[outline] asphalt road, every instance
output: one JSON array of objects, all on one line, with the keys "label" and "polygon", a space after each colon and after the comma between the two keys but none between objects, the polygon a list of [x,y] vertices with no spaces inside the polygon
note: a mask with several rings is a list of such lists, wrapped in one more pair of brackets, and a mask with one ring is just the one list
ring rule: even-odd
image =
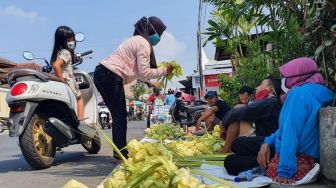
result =
[{"label": "asphalt road", "polygon": [[[112,149],[106,142],[102,141],[102,148],[99,154],[93,155],[87,153],[81,145],[75,145],[65,148],[63,154],[57,153],[56,156],[55,165],[50,168],[42,170],[34,170],[27,164],[22,155],[19,147],[17,138],[10,138],[7,132],[0,133],[0,188],[44,188],[46,187],[51,188],[62,187],[68,180],[73,179],[80,181],[90,187],[95,187],[101,183],[117,164],[117,162],[113,161],[111,157],[112,155]],[[128,122],[128,140],[134,138],[142,138],[144,135],[145,121]],[[111,135],[111,130],[106,130],[107,134]]]}]

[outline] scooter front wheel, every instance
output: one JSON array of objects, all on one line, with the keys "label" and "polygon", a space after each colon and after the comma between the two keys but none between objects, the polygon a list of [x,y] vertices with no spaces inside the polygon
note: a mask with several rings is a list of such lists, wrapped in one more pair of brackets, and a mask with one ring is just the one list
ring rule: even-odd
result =
[{"label": "scooter front wheel", "polygon": [[45,122],[45,118],[41,112],[36,112],[32,117],[28,124],[26,128],[19,138],[20,147],[23,155],[25,159],[33,168],[38,170],[48,168],[53,164],[55,156],[56,148],[53,144],[52,139],[44,130],[43,127]]}]

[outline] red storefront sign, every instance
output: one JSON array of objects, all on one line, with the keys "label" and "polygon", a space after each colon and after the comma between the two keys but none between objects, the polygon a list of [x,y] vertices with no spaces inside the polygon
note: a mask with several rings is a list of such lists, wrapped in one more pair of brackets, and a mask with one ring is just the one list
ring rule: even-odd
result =
[{"label": "red storefront sign", "polygon": [[212,75],[204,75],[205,88],[206,87],[219,87],[218,76],[218,74],[214,74]]}]

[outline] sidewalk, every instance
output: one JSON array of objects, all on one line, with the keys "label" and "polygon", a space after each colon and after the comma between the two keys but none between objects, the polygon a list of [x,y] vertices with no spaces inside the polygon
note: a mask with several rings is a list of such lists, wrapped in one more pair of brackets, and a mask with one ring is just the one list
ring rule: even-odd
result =
[{"label": "sidewalk", "polygon": [[5,132],[0,133],[0,136],[4,135],[8,136],[8,130],[3,131]]},{"label": "sidewalk", "polygon": [[[312,184],[297,186],[291,186],[291,187],[308,188],[325,188],[336,187],[336,182],[331,181],[326,179],[326,178],[323,177],[321,178],[316,182]],[[274,184],[269,186],[271,188],[288,188],[288,186],[282,186]]]}]

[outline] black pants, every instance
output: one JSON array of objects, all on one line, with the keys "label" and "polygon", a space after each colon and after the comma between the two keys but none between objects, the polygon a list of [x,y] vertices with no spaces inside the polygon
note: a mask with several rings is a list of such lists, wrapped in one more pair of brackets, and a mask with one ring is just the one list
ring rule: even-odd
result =
[{"label": "black pants", "polygon": [[[265,137],[238,137],[232,144],[232,145],[231,149],[234,154],[230,155],[225,159],[224,164],[224,165],[226,169],[230,175],[238,175],[239,173],[253,168],[259,166],[257,159],[258,153],[263,142]],[[274,155],[274,152],[270,152],[273,153],[270,155]]]},{"label": "black pants", "polygon": [[149,111],[147,118],[147,128],[151,128],[150,127],[151,120],[150,119],[151,113]]},{"label": "black pants", "polygon": [[[123,81],[121,77],[110,71],[103,66],[102,65],[98,65],[95,70],[94,75],[94,82],[104,101],[109,110],[110,110],[113,122],[112,125],[112,137],[115,144],[119,149],[123,148],[127,143],[126,139],[127,129],[127,115],[125,94],[123,85]],[[123,151],[123,155],[127,155],[127,151]]]}]

